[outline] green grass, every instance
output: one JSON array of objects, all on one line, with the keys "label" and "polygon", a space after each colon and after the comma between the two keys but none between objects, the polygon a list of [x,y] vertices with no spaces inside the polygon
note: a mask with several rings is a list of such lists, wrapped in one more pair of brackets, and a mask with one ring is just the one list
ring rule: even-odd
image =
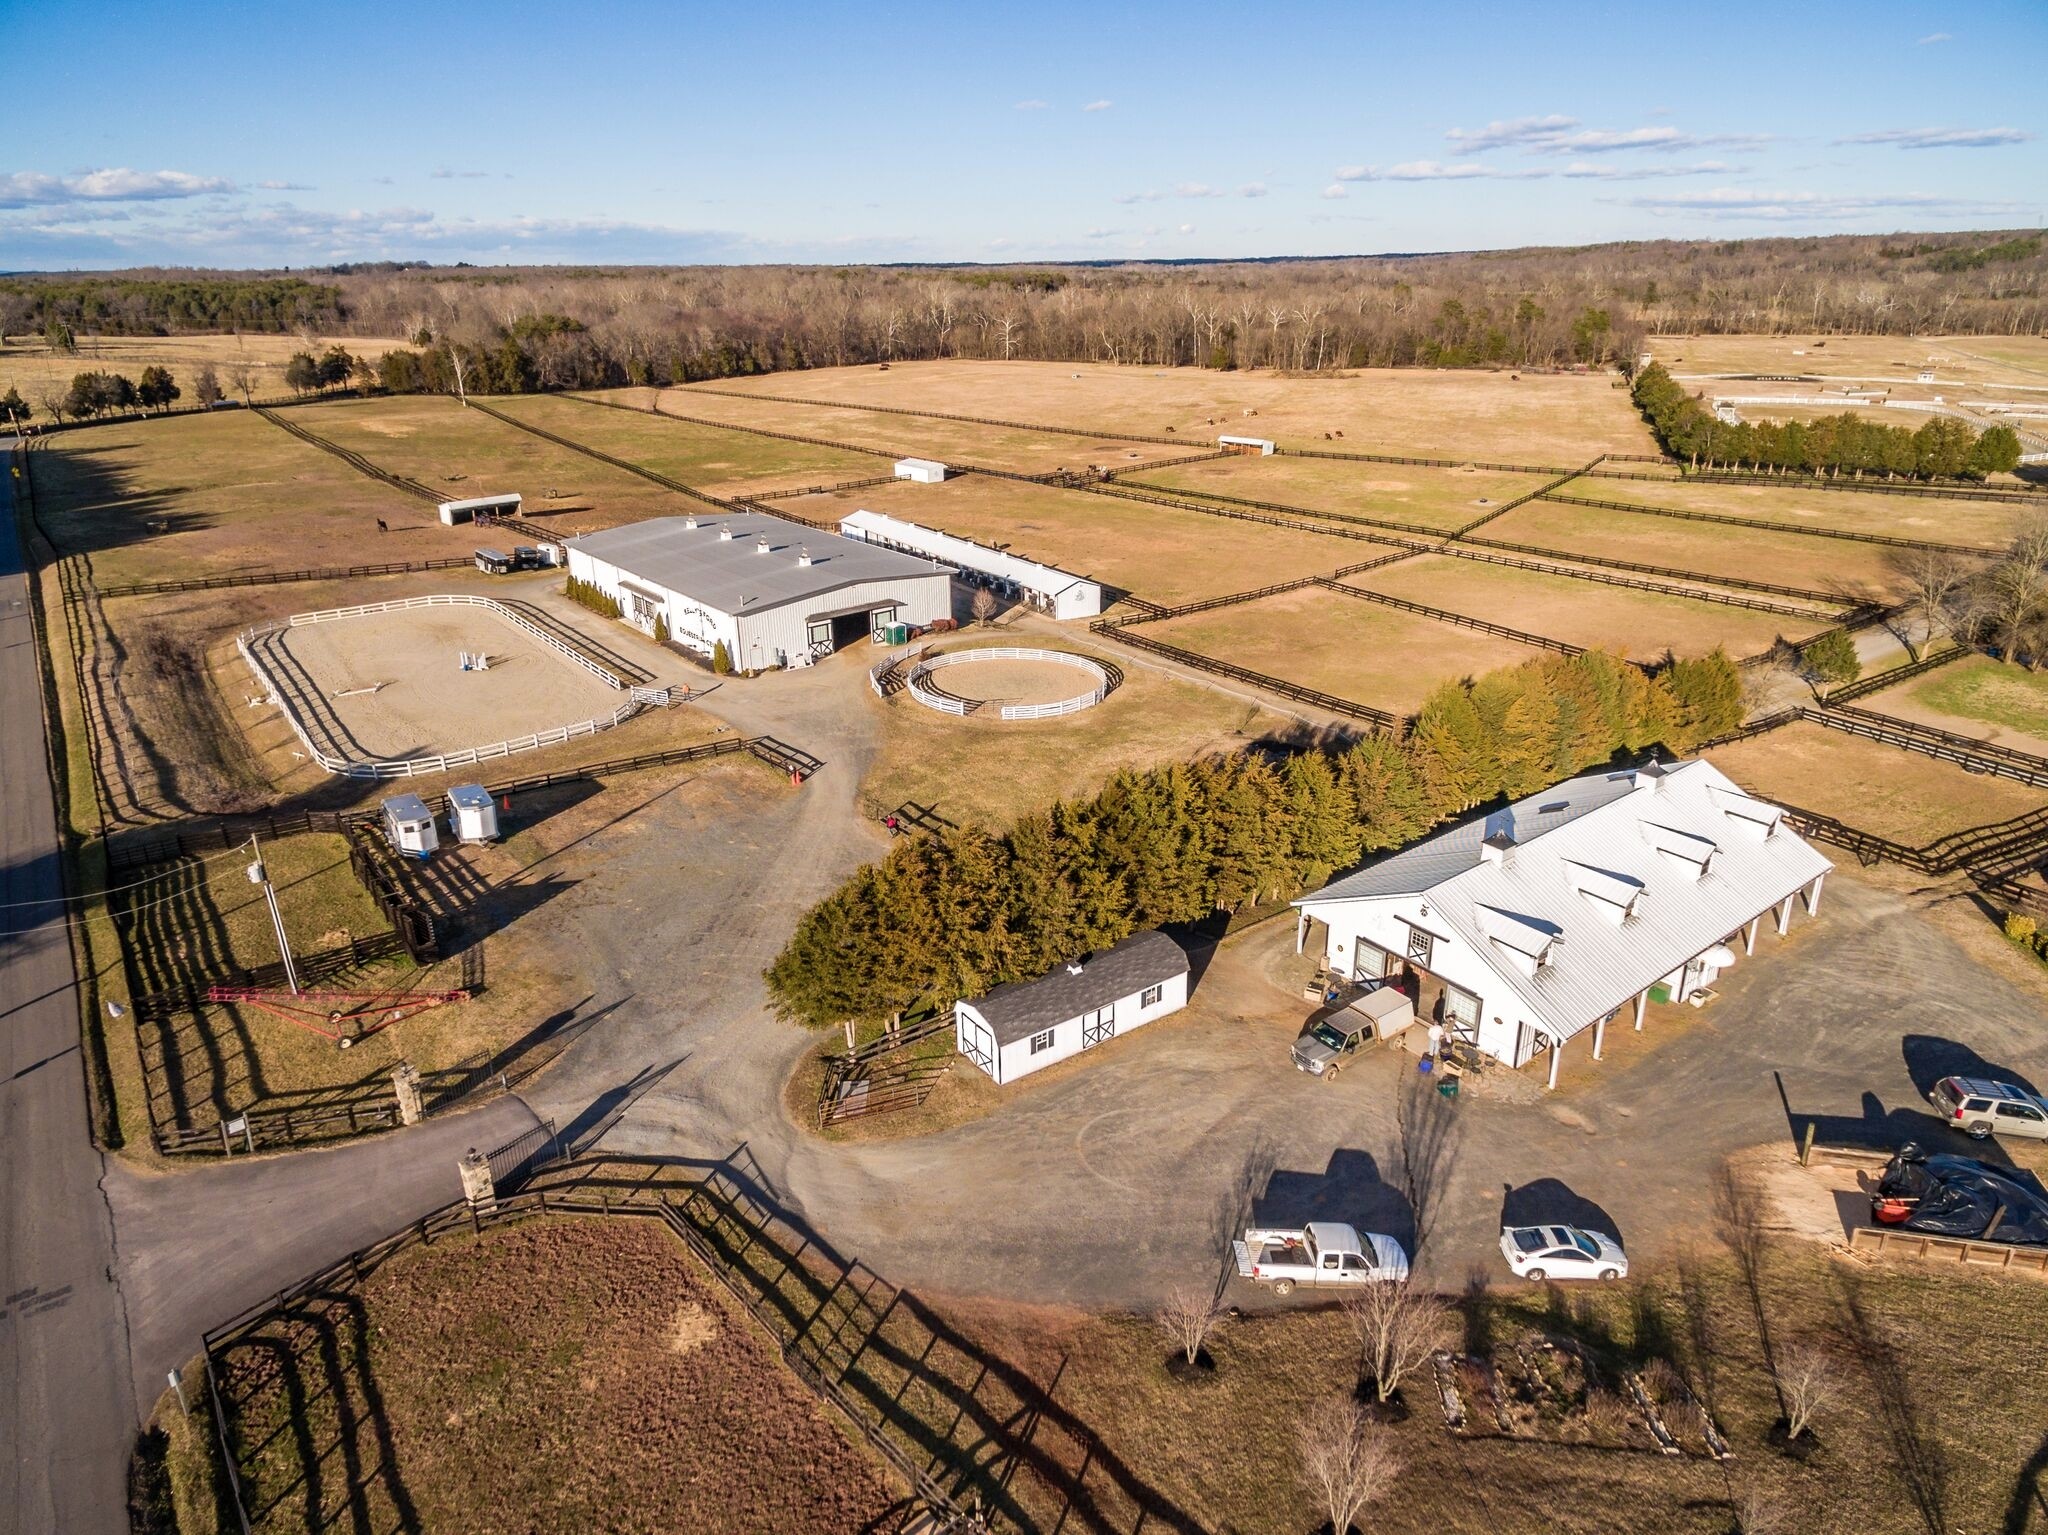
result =
[{"label": "green grass", "polygon": [[1987,657],[1979,657],[1942,667],[1908,688],[1909,697],[1928,708],[1966,719],[2004,726],[2035,737],[2048,738],[2048,674],[2034,672]]}]

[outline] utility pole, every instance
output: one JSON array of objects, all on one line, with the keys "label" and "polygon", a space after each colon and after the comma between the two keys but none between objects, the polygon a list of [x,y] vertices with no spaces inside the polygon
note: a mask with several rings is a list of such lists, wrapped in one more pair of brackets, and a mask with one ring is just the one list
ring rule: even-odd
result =
[{"label": "utility pole", "polygon": [[285,974],[291,994],[298,996],[301,990],[274,889],[268,879],[256,836],[252,831],[250,849],[254,860],[246,870],[250,882],[261,886],[273,925]]}]

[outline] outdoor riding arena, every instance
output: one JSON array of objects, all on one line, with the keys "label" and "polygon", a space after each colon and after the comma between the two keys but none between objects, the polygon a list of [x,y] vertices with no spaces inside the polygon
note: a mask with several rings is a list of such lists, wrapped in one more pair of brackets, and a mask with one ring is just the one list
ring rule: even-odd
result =
[{"label": "outdoor riding arena", "polygon": [[293,615],[283,623],[242,635],[241,648],[267,698],[285,711],[308,754],[330,771],[358,777],[400,777],[515,754],[612,727],[648,700],[505,603],[470,595],[434,595]]}]

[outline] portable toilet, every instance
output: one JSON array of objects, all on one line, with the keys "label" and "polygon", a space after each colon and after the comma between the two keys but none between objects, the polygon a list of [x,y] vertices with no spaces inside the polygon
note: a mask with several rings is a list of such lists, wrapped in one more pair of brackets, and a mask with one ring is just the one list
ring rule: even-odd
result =
[{"label": "portable toilet", "polygon": [[450,829],[457,841],[463,843],[495,841],[498,835],[497,808],[492,796],[483,786],[473,784],[452,787],[448,792]]},{"label": "portable toilet", "polygon": [[438,848],[438,840],[434,815],[417,794],[401,794],[382,801],[383,820],[387,837],[395,851],[404,856],[425,860]]}]

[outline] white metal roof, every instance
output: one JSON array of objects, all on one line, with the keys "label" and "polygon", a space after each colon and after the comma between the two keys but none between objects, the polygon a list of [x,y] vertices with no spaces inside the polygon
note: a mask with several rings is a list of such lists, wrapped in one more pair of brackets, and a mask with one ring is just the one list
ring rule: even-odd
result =
[{"label": "white metal roof", "polygon": [[845,536],[861,540],[879,540],[904,545],[947,563],[999,577],[1026,588],[1054,596],[1086,578],[938,530],[879,512],[860,509],[840,520],[840,530]]},{"label": "white metal roof", "polygon": [[523,496],[518,493],[504,493],[443,502],[439,504],[442,510],[474,511],[511,503],[523,505]]},{"label": "white metal roof", "polygon": [[[1427,896],[1429,924],[1480,954],[1506,987],[1563,1039],[1616,1008],[1832,867],[1830,861],[1782,823],[1776,807],[1747,795],[1710,763],[1697,760],[1636,771],[1587,774],[1449,830],[1366,867],[1295,903],[1313,912],[1346,903]],[[1497,859],[1486,855],[1483,839],[1506,832],[1514,841]]]}]

